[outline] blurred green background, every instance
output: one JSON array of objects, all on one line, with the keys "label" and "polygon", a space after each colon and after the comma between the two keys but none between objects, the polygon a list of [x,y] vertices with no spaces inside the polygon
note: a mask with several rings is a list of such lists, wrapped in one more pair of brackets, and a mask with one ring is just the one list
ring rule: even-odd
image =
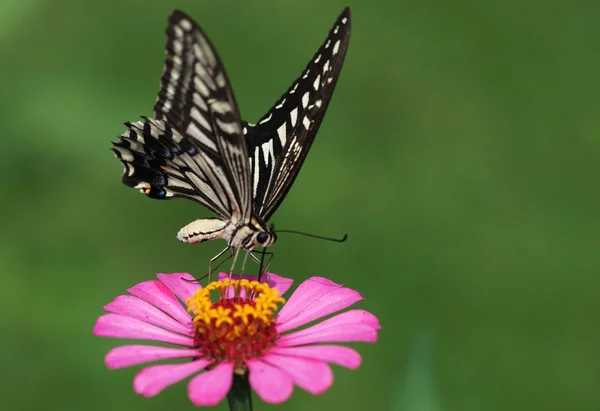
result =
[{"label": "blurred green background", "polygon": [[[383,326],[377,345],[356,344],[365,360],[358,372],[335,368],[336,383],[318,398],[296,389],[291,401],[279,407],[288,410],[318,409],[435,411],[528,410],[600,410],[600,198],[598,184],[600,173],[600,3],[579,1],[351,1],[354,32],[342,76],[315,145],[286,201],[271,220],[280,227],[336,236],[348,231],[350,238],[344,246],[281,234],[272,271],[301,280],[319,274],[359,290],[367,300],[360,305],[379,316]],[[183,201],[152,201],[120,183],[122,169],[109,150],[111,141],[126,128],[121,124],[151,113],[161,75],[167,16],[174,7],[184,9],[201,24],[215,44],[231,78],[245,120],[256,121],[302,71],[346,3],[338,1],[283,1],[2,0],[0,7],[0,150],[2,154],[0,262],[3,276],[0,291],[0,407],[4,410],[193,410],[182,383],[149,400],[134,394],[131,381],[137,369],[107,370],[102,357],[119,341],[92,337],[92,327],[103,306],[134,283],[154,277],[155,272],[188,271],[199,276],[224,242],[190,246],[177,242],[175,232],[193,219],[210,214],[195,203]],[[257,400],[256,409],[275,409]]]}]

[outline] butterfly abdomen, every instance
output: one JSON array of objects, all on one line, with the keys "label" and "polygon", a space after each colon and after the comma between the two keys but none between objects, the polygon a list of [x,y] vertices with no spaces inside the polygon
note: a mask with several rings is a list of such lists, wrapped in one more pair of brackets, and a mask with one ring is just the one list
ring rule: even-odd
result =
[{"label": "butterfly abdomen", "polygon": [[227,239],[230,230],[227,230],[227,222],[213,218],[201,219],[196,220],[182,228],[177,234],[177,238],[181,241],[190,244],[195,244],[214,239],[223,238]]}]

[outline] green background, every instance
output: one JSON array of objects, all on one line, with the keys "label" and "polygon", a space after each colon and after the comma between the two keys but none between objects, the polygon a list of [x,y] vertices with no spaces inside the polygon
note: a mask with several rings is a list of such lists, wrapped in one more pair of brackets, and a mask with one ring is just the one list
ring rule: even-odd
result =
[{"label": "green background", "polygon": [[[341,245],[281,234],[272,271],[299,280],[319,274],[359,290],[367,300],[359,305],[379,316],[383,326],[378,344],[356,344],[365,361],[357,372],[335,367],[335,384],[322,396],[314,397],[297,388],[291,400],[278,408],[289,410],[317,409],[434,411],[529,410],[600,410],[600,201],[598,182],[600,175],[600,3],[590,1],[352,1],[353,37],[340,81],[317,140],[289,196],[272,219],[278,227],[336,236],[348,231],[349,241]],[[209,34],[224,61],[245,119],[255,122],[302,71],[346,3],[337,1],[282,1],[2,0],[0,7],[0,190],[0,267],[3,275],[0,287],[0,409],[9,410],[192,410],[181,382],[151,400],[134,394],[131,381],[137,369],[107,370],[102,359],[120,341],[92,337],[92,327],[104,304],[137,282],[153,278],[156,272],[188,271],[201,276],[208,260],[224,246],[223,242],[189,246],[175,240],[177,230],[197,217],[211,215],[195,203],[183,201],[152,201],[120,183],[122,169],[109,150],[110,142],[126,128],[121,124],[151,113],[161,75],[167,16],[176,7],[191,14]],[[275,409],[256,398],[256,409]]]}]

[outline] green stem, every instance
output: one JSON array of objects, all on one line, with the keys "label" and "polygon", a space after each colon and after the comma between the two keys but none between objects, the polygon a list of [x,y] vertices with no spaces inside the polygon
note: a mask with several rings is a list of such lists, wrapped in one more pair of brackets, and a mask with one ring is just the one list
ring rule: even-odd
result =
[{"label": "green stem", "polygon": [[234,374],[232,386],[227,396],[230,411],[252,411],[252,396],[247,373],[243,375]]}]

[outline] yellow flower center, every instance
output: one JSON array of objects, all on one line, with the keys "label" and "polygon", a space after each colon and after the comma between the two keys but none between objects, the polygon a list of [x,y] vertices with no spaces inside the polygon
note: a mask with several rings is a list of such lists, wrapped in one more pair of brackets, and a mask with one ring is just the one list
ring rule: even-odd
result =
[{"label": "yellow flower center", "polygon": [[[279,304],[284,302],[275,288],[271,288],[266,284],[255,281],[227,279],[210,283],[207,287],[200,289],[191,297],[187,301],[188,309],[194,316],[193,320],[195,332],[195,347],[199,349],[203,358],[213,359],[217,363],[225,361],[234,362],[236,372],[241,373],[246,371],[245,360],[260,357],[275,343],[277,336],[275,328],[275,313]],[[211,297],[215,294],[219,295],[218,301],[213,302]]]}]

